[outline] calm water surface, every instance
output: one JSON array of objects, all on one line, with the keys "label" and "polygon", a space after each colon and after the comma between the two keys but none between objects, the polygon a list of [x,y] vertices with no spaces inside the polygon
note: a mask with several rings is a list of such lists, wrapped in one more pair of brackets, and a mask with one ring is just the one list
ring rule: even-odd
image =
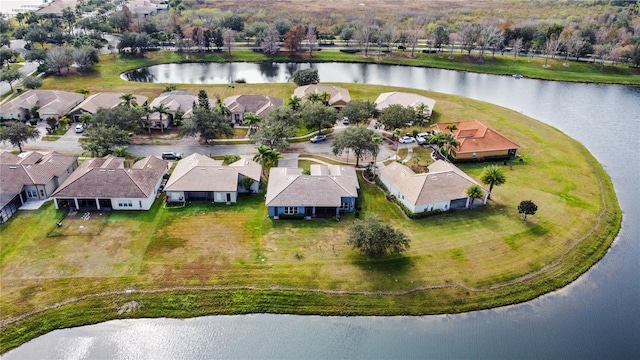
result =
[{"label": "calm water surface", "polygon": [[[576,281],[563,289],[523,304],[496,309],[448,316],[398,317],[331,317],[276,315],[218,316],[181,320],[163,319],[118,320],[90,326],[55,331],[32,341],[5,355],[6,359],[44,358],[55,359],[199,359],[222,358],[475,358],[498,359],[528,358],[547,359],[636,359],[640,357],[640,160],[640,89],[632,87],[559,83],[439,70],[388,66],[341,64],[315,64],[323,81],[374,83],[426,89],[483,100],[516,110],[557,128],[583,143],[603,165],[612,178],[624,215],[621,233],[604,259]],[[230,64],[215,71],[227,74],[226,81],[243,77],[249,82],[259,82],[254,77],[278,78],[291,73],[292,65],[278,64],[266,76],[257,64]],[[244,66],[254,66],[253,73]]]}]

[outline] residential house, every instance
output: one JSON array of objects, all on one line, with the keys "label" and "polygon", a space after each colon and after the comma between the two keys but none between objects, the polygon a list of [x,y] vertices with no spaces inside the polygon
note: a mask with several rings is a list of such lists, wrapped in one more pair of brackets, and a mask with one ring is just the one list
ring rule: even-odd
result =
[{"label": "residential house", "polygon": [[178,116],[184,119],[190,119],[193,115],[193,105],[195,101],[197,104],[197,96],[185,91],[169,91],[161,94],[151,102],[149,106],[152,110],[156,107],[163,105],[167,109],[167,113],[163,114],[157,111],[150,114],[149,118],[152,124],[151,128],[160,129],[164,129],[170,127],[173,122]]},{"label": "residential house", "polygon": [[45,119],[50,118],[54,118],[58,119],[67,114],[84,99],[84,95],[76,93],[56,90],[31,90],[21,94],[21,95],[10,101],[0,105],[0,119],[13,119],[23,121],[29,120],[32,116],[32,109],[34,109],[36,114],[35,118]]},{"label": "residential house", "polygon": [[411,107],[415,109],[422,104],[426,105],[429,109],[429,113],[425,115],[430,115],[434,108],[436,101],[430,98],[418,94],[401,92],[386,92],[379,95],[375,102],[375,107],[377,112],[381,112],[389,106],[397,104],[406,107]]},{"label": "residential house", "polygon": [[[70,111],[69,118],[78,123],[80,116],[84,113],[95,114],[100,108],[109,109],[113,108],[123,103],[122,97],[125,93],[109,92],[100,92],[102,93],[92,94]],[[147,104],[148,100],[147,96],[138,95],[134,95],[134,97],[136,104],[142,106]]]},{"label": "residential house", "polygon": [[0,152],[0,223],[6,222],[25,202],[35,200],[45,200],[69,177],[78,166],[77,157],[73,156],[67,156],[54,152],[43,153],[35,152],[26,152],[16,155],[9,152]]},{"label": "residential house", "polygon": [[195,153],[178,162],[165,186],[166,202],[206,201],[235,203],[239,192],[247,192],[254,193],[258,192],[262,169],[261,165],[251,160],[243,158],[227,166],[223,166],[223,160],[215,160],[203,155]]},{"label": "residential house", "polygon": [[[513,158],[520,146],[498,132],[477,120],[472,121],[445,123],[439,123],[431,126],[434,132],[443,132],[452,133],[461,145],[456,149],[455,160],[482,160],[506,158]],[[454,130],[446,129],[451,125],[455,125]]]},{"label": "residential house", "polygon": [[266,204],[269,216],[275,218],[285,215],[298,215],[308,217],[332,217],[347,212],[351,212],[355,210],[359,186],[354,166],[312,164],[310,170],[310,175],[304,175],[301,168],[271,167],[266,196]]},{"label": "residential house", "polygon": [[330,95],[330,99],[328,101],[328,105],[337,108],[341,108],[345,106],[351,101],[350,95],[348,90],[344,88],[339,87],[330,85],[322,85],[315,84],[309,85],[301,86],[295,89],[293,95],[298,97],[301,99],[306,99],[310,94],[314,93],[319,95],[326,92]]},{"label": "residential house", "polygon": [[71,209],[94,210],[106,209],[123,210],[149,210],[156,197],[164,175],[168,170],[168,162],[154,156],[149,156],[137,162],[130,168],[125,168],[125,159],[109,155],[102,158],[93,158],[85,160],[52,195],[57,209],[67,208]]},{"label": "residential house", "polygon": [[[451,163],[442,160],[438,160],[428,167],[428,172],[417,174],[406,166],[396,162],[391,163],[379,170],[380,179],[387,188],[390,194],[394,196],[413,213],[419,213],[437,210],[446,211],[452,209],[470,208],[472,199],[465,192],[470,186],[478,183]],[[483,204],[486,204],[488,193],[485,189]]]},{"label": "residential house", "polygon": [[255,114],[263,118],[269,111],[275,107],[282,106],[283,104],[283,99],[264,95],[235,95],[224,99],[223,103],[231,111],[231,119],[234,124],[238,125],[242,124],[245,115],[249,113]]}]

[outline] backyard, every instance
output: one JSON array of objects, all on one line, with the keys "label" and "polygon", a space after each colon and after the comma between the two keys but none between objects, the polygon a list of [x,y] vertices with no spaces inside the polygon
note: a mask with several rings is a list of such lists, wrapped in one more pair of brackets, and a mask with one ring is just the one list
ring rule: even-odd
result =
[{"label": "backyard", "polygon": [[[90,213],[88,217],[66,216],[50,203],[38,211],[21,211],[0,227],[0,264],[2,296],[0,303],[0,352],[52,329],[126,317],[188,316],[260,312],[356,315],[361,314],[381,315],[451,313],[521,302],[563,286],[581,274],[603,255],[619,228],[621,216],[609,178],[600,165],[583,146],[557,130],[512,111],[482,103],[439,94],[443,120],[453,115],[467,118],[471,113],[521,145],[522,160],[504,167],[507,183],[495,188],[488,206],[410,221],[376,186],[361,180],[359,217],[375,213],[385,222],[403,231],[411,240],[411,248],[404,254],[371,261],[346,245],[348,227],[355,220],[355,213],[335,219],[304,221],[271,220],[267,217],[262,194],[240,198],[236,204],[189,203],[185,208],[164,208],[159,200],[148,212]],[[516,204],[525,199],[532,199],[539,207],[538,213],[523,221]],[[461,165],[461,169],[478,180],[486,163]],[[417,166],[428,166],[428,151],[418,150],[411,155]],[[354,86],[358,96],[365,96],[377,88]],[[123,305],[135,300],[140,306],[122,313]]]}]

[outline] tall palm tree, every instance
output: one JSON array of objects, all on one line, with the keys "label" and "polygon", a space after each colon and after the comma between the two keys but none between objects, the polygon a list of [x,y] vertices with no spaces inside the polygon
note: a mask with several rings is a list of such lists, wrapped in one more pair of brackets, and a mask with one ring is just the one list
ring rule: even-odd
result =
[{"label": "tall palm tree", "polygon": [[396,143],[396,160],[398,157],[399,139],[399,136],[401,132],[401,129],[397,128],[393,130],[393,136],[395,137]]},{"label": "tall palm tree", "polygon": [[422,133],[424,122],[429,120],[430,118],[430,111],[429,107],[425,104],[424,103],[420,103],[416,108],[416,119],[420,126],[420,133]]},{"label": "tall palm tree", "polygon": [[379,153],[380,149],[380,147],[383,143],[383,138],[381,137],[382,136],[377,135],[373,136],[372,141],[373,142],[375,146],[373,149],[374,164],[377,163],[377,157]]},{"label": "tall palm tree", "polygon": [[262,119],[257,115],[253,113],[249,113],[244,116],[243,124],[249,126],[249,132],[250,134],[254,132],[257,128]]},{"label": "tall palm tree", "polygon": [[502,169],[497,165],[489,165],[483,169],[483,172],[481,176],[481,181],[485,184],[490,186],[488,195],[487,199],[491,199],[491,193],[494,186],[500,186],[506,182],[506,178],[504,173]]},{"label": "tall palm tree", "polygon": [[300,97],[293,95],[289,100],[287,105],[293,110],[295,111],[299,111],[301,108],[302,99]]},{"label": "tall palm tree", "polygon": [[137,109],[141,111],[143,116],[145,117],[145,122],[147,126],[149,134],[151,134],[151,126],[150,115],[152,111],[148,104],[143,104],[145,105],[139,105],[138,104]]},{"label": "tall palm tree", "polygon": [[331,94],[325,91],[323,91],[319,96],[321,100],[324,104],[326,106],[330,105],[329,104],[329,100],[331,99]]},{"label": "tall palm tree", "polygon": [[450,124],[446,126],[445,129],[450,131],[451,134],[453,134],[453,131],[458,130],[458,128],[456,124]]},{"label": "tall palm tree", "polygon": [[315,93],[312,93],[307,96],[307,100],[313,103],[315,103],[323,101],[320,95],[320,94],[313,92]]},{"label": "tall palm tree", "polygon": [[136,99],[136,98],[133,94],[129,93],[126,93],[119,97],[122,100],[121,105],[128,107],[135,107],[138,105]]},{"label": "tall palm tree", "polygon": [[473,184],[466,189],[466,194],[471,198],[470,209],[472,209],[475,199],[479,199],[482,198],[483,194],[482,188],[477,184]]},{"label": "tall palm tree", "polygon": [[455,158],[456,154],[456,149],[461,145],[455,138],[452,134],[446,134],[443,136],[442,143],[440,146],[440,151],[442,155],[450,159]]},{"label": "tall palm tree", "polygon": [[169,114],[169,110],[170,110],[167,106],[161,103],[161,104],[158,105],[152,108],[151,110],[155,112],[158,112],[160,116],[160,124],[161,130],[163,133],[164,129],[164,126],[162,122],[164,113],[165,114]]},{"label": "tall palm tree", "polygon": [[266,176],[267,172],[267,169],[271,167],[277,163],[278,159],[282,158],[280,152],[265,145],[259,145],[257,149],[258,153],[253,157],[253,160],[261,164],[263,169],[263,176]]}]

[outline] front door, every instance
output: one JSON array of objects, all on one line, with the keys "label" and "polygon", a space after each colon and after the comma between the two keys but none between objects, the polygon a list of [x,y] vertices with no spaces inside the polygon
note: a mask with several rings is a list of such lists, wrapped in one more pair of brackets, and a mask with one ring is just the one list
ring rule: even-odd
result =
[{"label": "front door", "polygon": [[227,193],[226,196],[226,200],[227,202],[231,202],[231,193]]},{"label": "front door", "polygon": [[305,207],[305,216],[313,216],[313,207]]}]

